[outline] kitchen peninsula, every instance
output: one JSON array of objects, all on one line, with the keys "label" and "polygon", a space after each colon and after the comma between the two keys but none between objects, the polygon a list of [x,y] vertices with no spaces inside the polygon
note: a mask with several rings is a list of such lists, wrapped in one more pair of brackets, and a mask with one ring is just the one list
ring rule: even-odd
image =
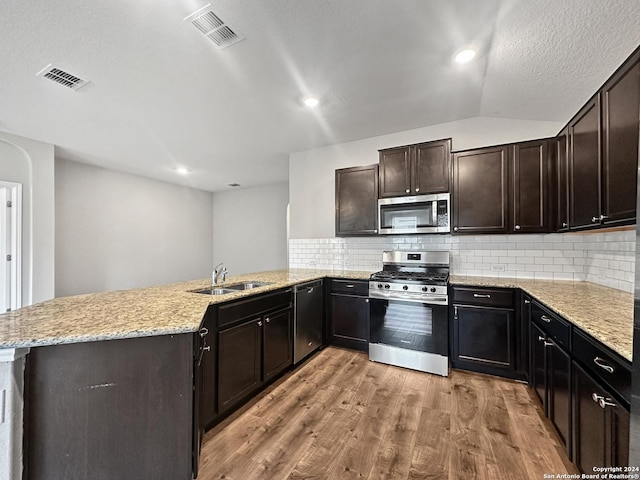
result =
[{"label": "kitchen peninsula", "polygon": [[[267,282],[264,286],[222,295],[206,295],[190,292],[210,286],[208,279],[137,289],[58,298],[0,316],[0,349],[30,348],[27,365],[25,395],[26,479],[139,477],[138,472],[152,478],[190,479],[199,439],[198,416],[199,405],[192,392],[197,381],[194,363],[203,320],[210,307],[287,289],[294,285],[326,277],[367,281],[371,272],[289,269],[233,276],[228,279],[227,286],[252,281]],[[631,294],[587,282],[509,279],[452,275],[450,285],[520,289],[585,332],[628,361],[632,361],[633,298]]]}]

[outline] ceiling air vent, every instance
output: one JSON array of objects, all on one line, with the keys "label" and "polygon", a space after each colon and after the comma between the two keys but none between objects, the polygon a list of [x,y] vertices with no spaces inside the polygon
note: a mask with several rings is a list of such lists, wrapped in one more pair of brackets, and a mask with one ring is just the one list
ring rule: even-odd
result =
[{"label": "ceiling air vent", "polygon": [[203,8],[184,18],[184,20],[189,20],[199,31],[216,44],[218,48],[222,49],[232,45],[244,39],[245,38],[233,29],[210,10],[203,11]]},{"label": "ceiling air vent", "polygon": [[49,64],[37,74],[64,86],[72,89],[77,90],[89,82],[67,72],[55,67],[53,67]]}]

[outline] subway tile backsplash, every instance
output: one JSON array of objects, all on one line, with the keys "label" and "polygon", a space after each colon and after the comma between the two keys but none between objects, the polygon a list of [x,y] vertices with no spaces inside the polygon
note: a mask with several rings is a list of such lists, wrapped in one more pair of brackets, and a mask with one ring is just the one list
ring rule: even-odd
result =
[{"label": "subway tile backsplash", "polygon": [[290,239],[289,244],[289,267],[294,268],[304,268],[358,270],[381,270],[382,250],[449,250],[451,254],[451,274],[459,275],[576,280],[585,280],[632,293],[634,285],[635,255],[635,230],[620,231],[622,232],[506,235],[437,235],[361,237],[310,239]]}]

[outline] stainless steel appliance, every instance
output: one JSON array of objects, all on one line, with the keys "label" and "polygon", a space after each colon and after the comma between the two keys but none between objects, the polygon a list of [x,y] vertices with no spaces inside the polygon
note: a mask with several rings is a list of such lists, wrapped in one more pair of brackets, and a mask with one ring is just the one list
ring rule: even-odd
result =
[{"label": "stainless steel appliance", "polygon": [[450,233],[450,193],[439,194],[385,198],[378,199],[378,222],[380,234]]},{"label": "stainless steel appliance", "polygon": [[324,307],[323,280],[319,280],[294,286],[294,302],[295,308],[294,331],[294,364],[298,363],[305,358],[322,345],[322,329],[324,313]]},{"label": "stainless steel appliance", "polygon": [[449,274],[449,252],[384,251],[383,256],[383,270],[371,275],[369,286],[370,310],[370,332],[369,355],[370,360],[441,375],[448,376],[449,367],[448,346],[448,302],[447,285]]}]

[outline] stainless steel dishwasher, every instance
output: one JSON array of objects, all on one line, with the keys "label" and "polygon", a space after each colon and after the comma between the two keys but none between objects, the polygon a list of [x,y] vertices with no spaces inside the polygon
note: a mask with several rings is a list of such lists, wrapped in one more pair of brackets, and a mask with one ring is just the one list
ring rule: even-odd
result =
[{"label": "stainless steel dishwasher", "polygon": [[294,286],[295,321],[294,322],[294,364],[298,363],[322,345],[322,334],[324,314],[324,301],[323,280],[317,280]]}]

